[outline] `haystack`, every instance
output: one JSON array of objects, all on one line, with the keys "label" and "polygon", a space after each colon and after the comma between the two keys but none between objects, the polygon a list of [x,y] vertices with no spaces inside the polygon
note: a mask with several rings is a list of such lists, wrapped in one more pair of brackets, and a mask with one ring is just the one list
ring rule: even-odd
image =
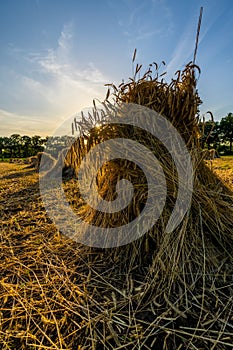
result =
[{"label": "haystack", "polygon": [[[122,103],[130,103],[142,105],[158,112],[170,121],[183,138],[192,158],[194,174],[194,187],[191,207],[181,224],[171,233],[166,233],[166,225],[176,200],[178,179],[172,159],[161,143],[152,135],[141,130],[124,125],[106,125],[96,128],[95,123],[101,119],[94,108],[92,119],[83,117],[79,125],[84,132],[89,129],[85,151],[89,151],[99,143],[115,137],[130,138],[148,147],[159,160],[163,167],[166,179],[167,189],[166,205],[158,222],[141,238],[127,245],[105,250],[90,249],[90,263],[98,277],[95,288],[89,292],[99,305],[105,305],[106,314],[95,318],[96,322],[92,327],[96,330],[94,343],[100,344],[104,336],[105,342],[95,348],[120,349],[226,349],[233,344],[232,304],[233,292],[232,280],[233,264],[232,258],[233,238],[233,200],[231,192],[209,168],[203,159],[199,144],[200,132],[198,124],[199,120],[199,106],[201,102],[196,86],[196,74],[201,70],[191,62],[168,84],[159,76],[156,64],[154,72],[152,67],[140,78],[136,78],[140,67],[136,67],[137,75],[127,83],[114,88],[115,105],[120,107]],[[133,183],[135,191],[132,203],[118,214],[100,213],[84,203],[77,210],[79,215],[93,225],[107,227],[117,227],[134,219],[140,212],[145,204],[147,193],[147,184],[141,169],[131,162],[120,159],[116,159],[105,164],[97,175],[97,183],[102,197],[110,201],[115,199],[117,181],[125,177]],[[77,171],[81,161],[80,157],[75,165]],[[104,295],[100,291],[106,287]],[[93,126],[90,132],[91,122]]]}]

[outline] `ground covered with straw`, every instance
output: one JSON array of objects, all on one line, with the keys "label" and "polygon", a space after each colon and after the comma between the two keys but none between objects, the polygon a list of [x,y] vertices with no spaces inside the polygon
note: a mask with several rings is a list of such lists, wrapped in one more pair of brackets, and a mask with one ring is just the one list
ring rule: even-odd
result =
[{"label": "ground covered with straw", "polygon": [[[156,138],[146,134],[139,128],[134,129],[117,124],[113,128],[105,125],[96,132],[95,127],[87,136],[84,129],[89,120],[80,121],[85,132],[78,142],[86,137],[85,151],[89,151],[98,143],[113,137],[131,138],[149,147],[162,164],[166,179],[167,191],[166,205],[157,223],[142,237],[126,245],[115,248],[89,248],[63,236],[47,216],[40,196],[37,172],[25,165],[1,164],[1,197],[0,201],[1,219],[0,325],[0,343],[3,349],[107,349],[154,349],[158,350],[183,349],[202,350],[231,349],[233,342],[233,261],[232,257],[233,243],[233,200],[231,182],[225,183],[219,178],[218,169],[213,169],[213,163],[204,161],[199,148],[198,110],[201,102],[196,87],[196,65],[188,64],[183,72],[178,72],[176,79],[169,84],[160,79],[157,65],[154,76],[150,68],[139,80],[135,78],[117,88],[113,86],[116,104],[130,103],[142,105],[160,113],[169,120],[182,136],[190,153],[194,171],[194,186],[191,205],[182,222],[173,232],[166,232],[166,226],[177,199],[178,177],[173,160],[161,143]],[[85,220],[97,226],[116,227],[135,218],[145,205],[147,190],[147,185],[141,171],[132,162],[116,159],[104,165],[96,177],[100,193],[107,201],[115,198],[117,180],[127,177],[136,189],[133,200],[123,212],[112,215],[95,211],[81,200],[77,180],[72,178],[63,182],[63,187],[71,206]],[[77,171],[81,159],[74,157],[75,149],[67,157]],[[136,72],[141,70],[137,65]]]},{"label": "ground covered with straw", "polygon": [[[121,255],[121,248],[110,251],[89,249],[79,245],[61,235],[47,217],[40,199],[38,184],[38,173],[34,170],[20,165],[1,163],[1,197],[0,201],[1,217],[1,248],[0,297],[1,308],[0,319],[0,343],[2,349],[195,349],[231,349],[233,341],[233,320],[232,303],[233,291],[231,251],[228,256],[205,236],[205,230],[201,231],[202,242],[198,242],[196,234],[186,240],[182,233],[164,246],[156,260],[150,256],[150,250],[145,240],[128,245],[128,265],[123,267],[120,263]],[[186,266],[175,267],[172,272],[169,268],[170,262],[176,266],[176,262],[163,260],[163,254],[170,243],[176,252],[170,259],[185,259],[179,254],[186,254]],[[143,249],[147,258],[141,261],[138,252]],[[192,257],[198,248],[199,261],[193,261]],[[178,246],[188,244],[186,251]],[[157,250],[155,242],[149,243]],[[201,216],[198,227],[201,230]]]}]

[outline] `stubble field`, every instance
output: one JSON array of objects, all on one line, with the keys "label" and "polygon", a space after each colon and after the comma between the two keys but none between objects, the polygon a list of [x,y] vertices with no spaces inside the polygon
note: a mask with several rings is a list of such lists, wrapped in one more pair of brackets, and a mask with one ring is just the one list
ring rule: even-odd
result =
[{"label": "stubble field", "polygon": [[[100,338],[101,327],[90,329],[93,325],[98,324],[99,317],[106,312],[105,307],[110,304],[109,312],[114,312],[117,295],[122,292],[118,289],[117,281],[106,292],[105,287],[105,271],[98,272],[98,262],[96,262],[97,270],[89,269],[89,259],[95,261],[95,254],[90,258],[91,254],[80,254],[76,243],[62,236],[46,214],[40,197],[38,181],[38,173],[24,165],[11,164],[1,162],[0,167],[0,233],[0,347],[4,349],[87,349],[90,347],[83,347],[78,343],[85,344],[86,329],[89,328],[89,342],[93,349],[98,349],[95,339]],[[233,157],[228,156],[206,162],[214,171],[233,191]],[[122,332],[122,337],[127,337],[128,344],[133,344],[143,338],[143,333],[133,321],[126,335]],[[96,305],[94,295],[96,291],[94,285],[98,281],[100,292],[102,283],[104,296],[106,304]],[[120,337],[108,322],[108,331],[115,343],[119,342]],[[119,335],[124,328],[124,324],[119,321],[118,327]],[[78,273],[76,271],[76,266],[83,266]],[[87,298],[88,290],[92,290],[92,295]],[[104,343],[99,345],[99,349],[105,349]],[[111,339],[107,339],[110,344]]]}]

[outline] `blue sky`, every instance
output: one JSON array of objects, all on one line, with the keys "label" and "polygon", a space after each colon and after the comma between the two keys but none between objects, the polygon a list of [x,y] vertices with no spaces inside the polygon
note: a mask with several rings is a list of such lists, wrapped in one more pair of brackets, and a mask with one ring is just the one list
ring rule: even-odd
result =
[{"label": "blue sky", "polygon": [[211,110],[217,120],[233,110],[233,0],[193,0],[189,1],[179,0],[101,0],[97,1],[91,0],[0,0],[0,136],[8,136],[14,133],[32,135],[51,135],[53,131],[61,122],[91,105],[94,98],[103,100],[106,92],[104,84],[113,82],[118,85],[124,78],[125,82],[132,74],[132,54],[137,47],[136,63],[143,63],[145,70],[152,61],[160,63],[163,59],[167,65],[164,69],[168,71],[167,79],[192,59],[195,42],[196,31],[200,7],[204,8],[199,47],[196,63],[201,67],[202,72],[198,82],[198,87],[203,103],[201,113]]}]

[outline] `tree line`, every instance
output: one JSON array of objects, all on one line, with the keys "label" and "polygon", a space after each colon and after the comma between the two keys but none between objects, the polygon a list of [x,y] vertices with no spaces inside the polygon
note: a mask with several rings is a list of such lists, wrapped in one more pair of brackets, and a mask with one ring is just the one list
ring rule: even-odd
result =
[{"label": "tree line", "polygon": [[217,150],[221,154],[233,154],[233,114],[228,112],[228,115],[219,121],[213,122],[215,121],[200,122],[199,126],[200,132],[201,144],[202,148],[206,148],[210,149],[213,148]]},{"label": "tree line", "polygon": [[9,137],[0,137],[0,160],[11,158],[25,158],[36,155],[39,152],[46,150],[51,155],[56,157],[61,149],[70,145],[74,142],[74,138],[70,136],[65,136],[43,137],[36,135],[31,137],[26,135],[22,136],[18,134],[13,134]]},{"label": "tree line", "polygon": [[48,138],[46,137],[44,138],[40,136],[36,135],[31,137],[26,135],[22,136],[18,134],[13,134],[9,137],[0,137],[0,155],[1,159],[8,158],[24,158],[35,155],[39,152],[43,151]]},{"label": "tree line", "polygon": [[[46,145],[49,137],[43,137],[36,135],[31,137],[26,135],[22,136],[18,134],[14,134],[9,137],[0,137],[0,159],[9,158],[24,158],[35,155],[49,147],[53,147],[52,152],[50,148],[50,154],[56,154],[57,149],[62,145],[69,144],[70,138],[66,136],[57,137],[53,137],[52,142]],[[215,121],[199,122],[200,136],[200,140],[202,148],[209,148],[207,149],[215,148],[221,154],[233,154],[233,114],[228,112],[228,115],[219,121],[213,122]]]}]

